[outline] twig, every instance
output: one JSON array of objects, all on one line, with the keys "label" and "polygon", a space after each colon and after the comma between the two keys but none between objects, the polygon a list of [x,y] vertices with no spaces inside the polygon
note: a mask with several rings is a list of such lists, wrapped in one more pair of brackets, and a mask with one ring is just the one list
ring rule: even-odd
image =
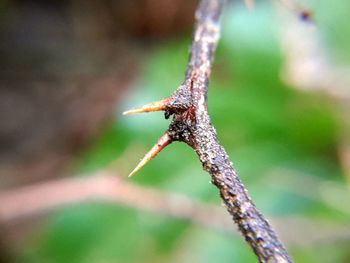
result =
[{"label": "twig", "polygon": [[[62,207],[69,206],[84,202],[106,202],[127,207],[189,221],[209,229],[235,234],[231,221],[221,207],[204,203],[179,194],[164,192],[154,188],[135,185],[116,176],[114,171],[104,170],[88,176],[71,177],[53,180],[13,189],[0,191],[0,223],[6,225],[15,225],[19,222],[25,222],[29,219]],[[290,217],[286,218],[271,218],[272,222],[276,227],[288,245],[298,247],[329,243],[339,241],[347,242],[350,238],[350,228],[348,224],[338,224],[324,221],[318,222],[299,217]]]},{"label": "twig", "polygon": [[223,229],[227,232],[228,224],[223,221],[220,207],[213,206],[192,200],[182,195],[165,193],[155,189],[143,186],[139,186],[126,182],[117,176],[112,171],[104,170],[89,176],[83,176],[60,179],[39,183],[10,190],[6,190],[0,191],[0,223],[6,223],[23,219],[50,211],[56,208],[87,201],[105,201],[139,209],[158,213],[182,219],[189,219],[194,222],[204,226],[216,229]]},{"label": "twig", "polygon": [[219,144],[214,127],[211,123],[207,108],[207,97],[209,77],[216,47],[219,38],[220,28],[219,20],[224,2],[224,0],[201,0],[196,12],[196,23],[190,58],[188,64],[184,81],[171,97],[159,102],[125,113],[147,112],[159,110],[165,110],[165,117],[169,118],[173,114],[173,119],[167,131],[131,174],[132,175],[167,145],[174,141],[185,142],[195,150],[204,168],[212,176],[212,183],[218,187],[221,197],[239,229],[258,258],[260,262],[291,262],[290,257],[267,221],[257,210],[231,163],[223,147]]}]

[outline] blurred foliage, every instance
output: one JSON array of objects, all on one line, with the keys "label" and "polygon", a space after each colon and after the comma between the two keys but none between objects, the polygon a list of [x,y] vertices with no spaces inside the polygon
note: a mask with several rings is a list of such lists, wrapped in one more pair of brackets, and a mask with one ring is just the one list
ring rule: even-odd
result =
[{"label": "blurred foliage", "polygon": [[[336,222],[349,222],[350,215],[325,200],[320,194],[322,186],[329,181],[340,186],[346,184],[340,170],[336,151],[337,145],[338,121],[331,102],[325,97],[315,93],[307,94],[286,86],[279,78],[282,56],[276,36],[277,27],[272,5],[258,4],[253,12],[246,11],[242,5],[226,11],[223,30],[210,85],[209,98],[209,109],[220,140],[227,150],[245,185],[263,213],[272,216],[282,216],[297,215],[321,221],[325,219]],[[97,203],[85,205],[77,205],[63,209],[52,215],[41,232],[30,238],[20,260],[27,262],[44,262],[48,263],[71,262],[255,262],[255,258],[241,238],[234,238],[228,233],[215,232],[181,221],[128,208]],[[145,152],[167,128],[169,121],[163,119],[162,113],[156,113],[125,117],[120,116],[123,110],[168,96],[182,81],[187,61],[190,35],[161,45],[155,49],[145,62],[142,75],[120,109],[116,109],[116,121],[107,126],[102,134],[81,156],[77,170],[83,175],[102,168],[119,158],[132,148],[132,152],[119,172],[125,177]],[[218,191],[208,183],[209,179],[192,150],[184,144],[174,143],[168,147],[130,181],[134,183],[156,187],[167,191],[181,193],[200,200],[219,204]],[[342,57],[350,44],[350,32],[348,24],[349,0],[315,1],[311,3],[321,32],[330,51]],[[330,242],[330,244],[288,248],[296,262],[348,262],[350,256],[349,243]]]}]

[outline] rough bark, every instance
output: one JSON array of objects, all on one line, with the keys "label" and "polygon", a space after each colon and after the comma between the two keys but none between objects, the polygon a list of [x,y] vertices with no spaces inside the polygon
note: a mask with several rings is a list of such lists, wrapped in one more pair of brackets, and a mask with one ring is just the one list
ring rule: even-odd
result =
[{"label": "rough bark", "polygon": [[165,110],[165,118],[174,117],[165,134],[146,156],[139,166],[134,170],[132,174],[172,141],[178,141],[185,142],[195,150],[204,168],[211,176],[213,184],[219,189],[222,200],[245,239],[256,255],[260,262],[292,262],[286,250],[267,221],[257,209],[240,180],[226,152],[219,142],[207,110],[207,97],[209,78],[216,48],[220,33],[220,17],[225,0],[201,0],[196,12],[196,23],[189,61],[184,82],[175,92],[172,96],[164,100],[127,113],[149,112],[155,110]]}]

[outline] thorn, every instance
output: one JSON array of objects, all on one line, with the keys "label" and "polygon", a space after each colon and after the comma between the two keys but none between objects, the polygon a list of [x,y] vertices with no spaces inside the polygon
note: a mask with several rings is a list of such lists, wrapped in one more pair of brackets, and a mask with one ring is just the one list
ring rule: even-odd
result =
[{"label": "thorn", "polygon": [[129,177],[133,176],[136,173],[147,163],[152,159],[162,150],[168,145],[172,142],[172,139],[167,132],[158,140],[158,141],[152,148],[144,157],[134,169],[128,176]]},{"label": "thorn", "polygon": [[250,10],[252,10],[254,8],[255,2],[254,0],[244,0],[246,7]]},{"label": "thorn", "polygon": [[156,102],[154,102],[144,105],[143,106],[139,108],[133,109],[123,112],[123,115],[135,114],[140,113],[150,112],[159,111],[165,110],[170,98],[167,98]]}]

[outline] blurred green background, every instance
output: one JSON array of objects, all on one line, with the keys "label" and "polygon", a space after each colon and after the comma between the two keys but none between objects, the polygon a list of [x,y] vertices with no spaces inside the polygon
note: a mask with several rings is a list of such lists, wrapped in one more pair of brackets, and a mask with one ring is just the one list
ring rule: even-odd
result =
[{"label": "blurred green background", "polygon": [[[298,81],[288,81],[283,73],[288,63],[287,50],[282,47],[283,36],[291,30],[287,25],[293,24],[305,30],[315,26],[299,21],[295,13],[277,3],[257,1],[254,10],[247,10],[241,2],[236,1],[225,8],[222,32],[211,77],[208,99],[210,113],[221,143],[226,149],[241,178],[260,211],[269,218],[285,222],[283,229],[275,228],[282,238],[295,262],[350,262],[350,231],[349,153],[349,98],[344,95],[333,95],[325,90],[307,90],[296,86]],[[74,263],[97,262],[256,262],[255,258],[241,236],[226,231],[211,229],[191,222],[137,208],[100,201],[65,205],[40,218],[40,226],[21,237],[12,251],[17,262],[70,262]],[[118,176],[125,178],[143,155],[156,141],[167,128],[170,120],[164,120],[162,113],[126,116],[121,115],[124,110],[166,97],[173,92],[183,79],[191,40],[191,32],[159,40],[154,40],[152,48],[142,58],[137,75],[114,108],[114,119],[105,123],[92,139],[77,154],[66,173],[87,176],[112,165]],[[203,171],[195,153],[185,144],[173,143],[126,183],[155,188],[167,193],[177,193],[208,204],[220,206],[221,202],[215,187],[209,183],[209,175]],[[300,2],[313,12],[316,29],[312,31],[332,70],[336,68],[345,69],[350,65],[349,49],[350,39],[350,2],[346,0],[324,1],[310,1]],[[314,227],[311,232],[301,229],[305,224]],[[350,89],[346,86],[344,94],[350,94]],[[333,89],[333,83],[329,83],[329,89]]]}]

